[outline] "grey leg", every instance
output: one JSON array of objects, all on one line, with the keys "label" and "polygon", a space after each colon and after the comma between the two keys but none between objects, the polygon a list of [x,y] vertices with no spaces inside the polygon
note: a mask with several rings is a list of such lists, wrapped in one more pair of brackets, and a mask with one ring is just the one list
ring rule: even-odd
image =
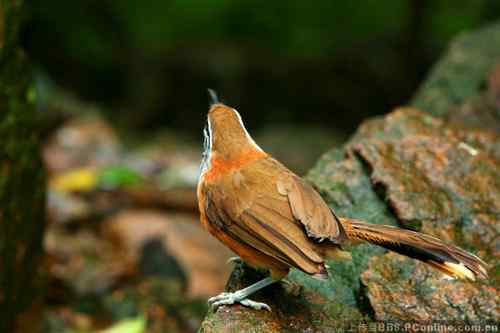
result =
[{"label": "grey leg", "polygon": [[247,287],[231,293],[224,292],[217,296],[213,297],[208,300],[209,305],[215,308],[221,305],[230,305],[235,303],[239,303],[245,306],[253,308],[258,310],[263,309],[271,310],[267,304],[253,301],[246,298],[249,296],[259,290],[277,281],[270,277],[268,277],[251,285]]}]

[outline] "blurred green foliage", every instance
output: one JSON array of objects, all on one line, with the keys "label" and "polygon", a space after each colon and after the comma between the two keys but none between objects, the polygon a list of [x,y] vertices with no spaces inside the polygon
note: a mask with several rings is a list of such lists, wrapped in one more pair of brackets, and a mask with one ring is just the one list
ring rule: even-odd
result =
[{"label": "blurred green foliage", "polygon": [[140,49],[144,52],[156,52],[174,47],[187,42],[234,42],[249,43],[289,55],[328,56],[334,51],[356,42],[390,34],[397,35],[405,31],[410,23],[412,6],[421,6],[425,13],[425,36],[430,44],[440,48],[457,32],[477,26],[491,6],[489,0],[461,1],[440,0],[436,1],[412,1],[390,0],[386,1],[366,0],[361,2],[345,1],[316,1],[312,3],[303,1],[256,1],[204,0],[161,1],[151,0],[138,2],[132,0],[110,1],[77,1],[47,0],[33,2],[33,13],[35,22],[45,22],[58,36],[70,55],[95,65],[112,63],[114,51],[123,46]]},{"label": "blurred green foliage", "polygon": [[423,0],[307,1],[151,0],[144,1],[80,0],[32,0],[31,23],[25,31],[25,43],[30,54],[56,82],[88,99],[106,104],[118,117],[113,119],[127,125],[142,128],[165,126],[199,132],[207,103],[205,88],[212,87],[219,91],[225,101],[252,113],[244,116],[252,126],[261,127],[264,122],[283,120],[319,124],[348,134],[365,117],[387,112],[391,108],[407,101],[450,38],[458,33],[475,28],[499,17],[500,6],[497,0]]},{"label": "blurred green foliage", "polygon": [[113,166],[107,167],[100,171],[98,178],[98,183],[100,187],[107,189],[115,189],[119,187],[124,187],[138,185],[144,181],[140,174],[129,168],[122,166]]}]

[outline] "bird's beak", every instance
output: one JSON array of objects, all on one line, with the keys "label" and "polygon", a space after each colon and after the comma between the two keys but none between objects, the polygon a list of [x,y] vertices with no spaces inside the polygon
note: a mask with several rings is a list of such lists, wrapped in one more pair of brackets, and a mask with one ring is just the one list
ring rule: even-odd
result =
[{"label": "bird's beak", "polygon": [[220,103],[218,96],[215,90],[209,88],[207,89],[209,96],[209,105],[210,107],[216,104]]}]

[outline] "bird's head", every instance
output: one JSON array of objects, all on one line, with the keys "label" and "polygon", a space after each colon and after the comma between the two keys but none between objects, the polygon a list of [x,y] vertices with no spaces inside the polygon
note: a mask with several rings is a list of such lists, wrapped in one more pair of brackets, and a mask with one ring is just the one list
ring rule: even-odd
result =
[{"label": "bird's head", "polygon": [[227,160],[229,161],[240,157],[245,154],[251,153],[262,150],[255,142],[246,130],[240,115],[235,109],[217,101],[217,102],[211,105],[208,113],[206,126],[204,130],[205,141],[204,148],[204,162],[202,165],[206,166],[210,157],[216,155],[218,159]]}]

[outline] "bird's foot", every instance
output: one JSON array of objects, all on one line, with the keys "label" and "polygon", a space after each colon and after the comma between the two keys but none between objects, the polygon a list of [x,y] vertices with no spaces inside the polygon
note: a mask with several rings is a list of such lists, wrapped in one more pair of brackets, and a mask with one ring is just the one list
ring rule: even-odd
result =
[{"label": "bird's foot", "polygon": [[212,297],[208,300],[208,304],[215,309],[222,305],[231,305],[236,303],[240,303],[240,304],[250,308],[258,310],[265,309],[271,312],[271,308],[266,304],[261,302],[257,302],[244,297],[242,294],[237,291],[232,293],[228,292],[224,292],[216,296]]},{"label": "bird's foot", "polygon": [[230,257],[227,261],[226,264],[230,264],[232,263],[236,264],[243,261],[242,260],[241,258],[237,256],[232,256],[234,257]]}]

